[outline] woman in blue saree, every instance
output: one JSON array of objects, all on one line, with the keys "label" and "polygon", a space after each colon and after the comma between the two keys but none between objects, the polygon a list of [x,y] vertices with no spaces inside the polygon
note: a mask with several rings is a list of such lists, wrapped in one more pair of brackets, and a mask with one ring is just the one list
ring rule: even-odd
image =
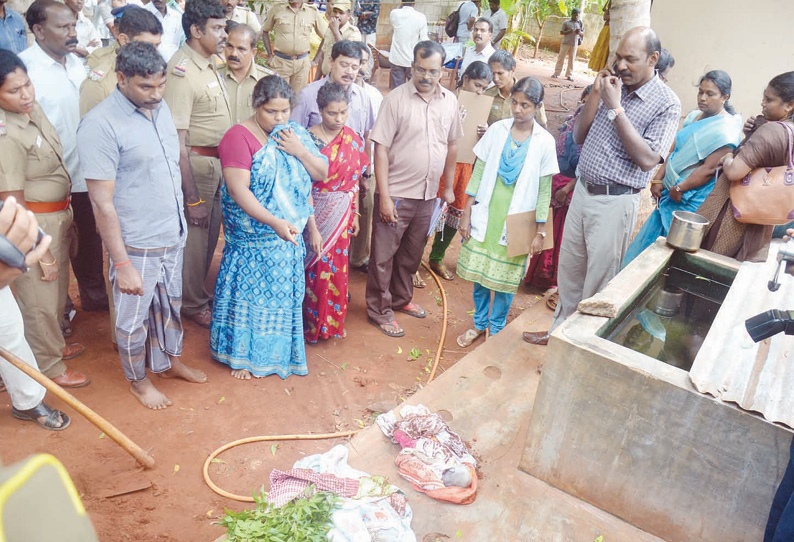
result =
[{"label": "woman in blue saree", "polygon": [[253,92],[254,116],[229,129],[220,143],[219,152],[225,183],[221,190],[226,242],[216,284],[210,336],[210,347],[213,358],[230,366],[234,377],[244,379],[276,374],[285,379],[291,374],[308,374],[303,334],[302,306],[305,292],[304,259],[306,251],[302,233],[306,228],[310,245],[318,252],[323,242],[314,220],[311,196],[311,182],[326,179],[329,162],[317,149],[308,132],[302,127],[289,121],[293,93],[289,84],[276,75],[259,80]]},{"label": "woman in blue saree", "polygon": [[658,201],[657,207],[647,220],[628,249],[623,261],[624,267],[660,236],[666,236],[670,227],[673,212],[678,210],[694,212],[699,208],[714,186],[715,174],[721,158],[740,144],[742,133],[742,122],[729,103],[732,83],[728,74],[720,69],[706,73],[700,80],[698,92],[698,109],[691,112],[684,121],[682,129],[677,133],[673,149],[667,161],[658,169],[651,186],[651,192]]}]

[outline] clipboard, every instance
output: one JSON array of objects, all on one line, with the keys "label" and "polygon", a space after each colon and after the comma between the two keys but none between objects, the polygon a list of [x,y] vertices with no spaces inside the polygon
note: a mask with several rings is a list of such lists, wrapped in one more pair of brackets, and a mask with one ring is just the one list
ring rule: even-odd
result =
[{"label": "clipboard", "polygon": [[[530,253],[531,244],[537,233],[537,228],[535,217],[535,211],[520,213],[506,216],[507,243],[507,256],[512,258],[518,256],[526,255]],[[549,227],[553,221],[553,208],[550,207],[547,222],[547,233],[543,243],[543,250],[553,249],[554,245],[553,233]]]},{"label": "clipboard", "polygon": [[475,159],[473,148],[477,142],[477,126],[486,123],[488,118],[493,100],[493,96],[479,95],[471,92],[460,90],[458,97],[458,105],[467,112],[462,122],[463,128],[463,137],[458,140],[457,155],[456,161],[459,163],[474,164]]}]

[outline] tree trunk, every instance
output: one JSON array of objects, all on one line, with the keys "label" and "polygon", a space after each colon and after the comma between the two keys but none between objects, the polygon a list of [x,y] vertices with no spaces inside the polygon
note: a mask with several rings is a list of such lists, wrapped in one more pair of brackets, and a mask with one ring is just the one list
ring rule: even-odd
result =
[{"label": "tree trunk", "polygon": [[542,38],[544,27],[548,19],[544,19],[541,23],[540,18],[536,17],[536,21],[539,27],[539,30],[534,49],[533,58],[538,58],[539,49]]},{"label": "tree trunk", "polygon": [[607,66],[611,65],[614,54],[623,36],[630,30],[638,26],[650,26],[651,0],[612,0],[610,10],[610,55]]}]

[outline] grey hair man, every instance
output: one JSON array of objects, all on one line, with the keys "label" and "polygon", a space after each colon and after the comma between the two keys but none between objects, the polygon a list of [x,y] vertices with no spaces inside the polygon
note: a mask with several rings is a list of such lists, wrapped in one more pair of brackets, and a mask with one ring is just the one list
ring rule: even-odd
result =
[{"label": "grey hair man", "polygon": [[167,104],[163,100],[167,65],[154,46],[143,42],[130,42],[119,49],[116,62],[118,86],[111,96],[93,109],[83,118],[78,130],[78,145],[99,230],[110,256],[110,272],[116,315],[116,334],[122,365],[133,395],[148,408],[161,410],[172,403],[148,378],[147,371],[198,383],[206,381],[205,374],[181,363],[183,333],[181,316],[182,274],[183,251],[187,234],[179,166],[179,138]]}]

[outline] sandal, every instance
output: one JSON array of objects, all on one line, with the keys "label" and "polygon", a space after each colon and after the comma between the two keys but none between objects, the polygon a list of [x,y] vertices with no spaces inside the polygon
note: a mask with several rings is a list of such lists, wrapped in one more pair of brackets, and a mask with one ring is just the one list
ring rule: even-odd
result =
[{"label": "sandal", "polygon": [[412,279],[413,287],[416,288],[425,288],[427,285],[425,281],[422,278],[418,270],[413,276]]},{"label": "sandal", "polygon": [[391,322],[384,324],[379,324],[374,320],[368,317],[368,322],[377,327],[381,332],[390,337],[395,338],[403,337],[405,335],[405,331],[399,326],[396,320],[392,320]]},{"label": "sandal", "polygon": [[[64,413],[58,410],[53,409],[42,402],[32,409],[26,410],[18,410],[12,406],[12,415],[16,418],[25,421],[32,421],[42,428],[53,431],[61,431],[66,429],[70,424],[70,418]],[[61,416],[61,423],[58,425],[58,417]],[[38,419],[46,416],[43,422]]]},{"label": "sandal", "polygon": [[485,330],[480,330],[475,328],[471,328],[461,335],[457,337],[456,341],[459,346],[463,348],[467,348],[478,338],[485,333]]},{"label": "sandal", "polygon": [[546,301],[546,306],[551,310],[555,312],[559,301],[559,293],[557,292],[553,292]]},{"label": "sandal", "polygon": [[450,281],[454,280],[454,275],[441,263],[430,263],[430,269],[438,275],[445,280]]},{"label": "sandal", "polygon": [[403,307],[395,310],[416,318],[425,318],[427,315],[426,311],[421,307],[415,303],[411,302]]}]

